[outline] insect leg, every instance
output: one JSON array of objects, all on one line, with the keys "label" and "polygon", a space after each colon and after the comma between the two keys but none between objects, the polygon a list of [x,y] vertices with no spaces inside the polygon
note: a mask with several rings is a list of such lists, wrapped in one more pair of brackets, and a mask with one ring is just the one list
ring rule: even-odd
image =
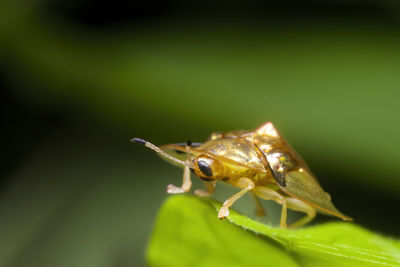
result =
[{"label": "insect leg", "polygon": [[183,178],[183,182],[181,187],[178,187],[171,184],[168,185],[166,191],[170,194],[174,194],[188,192],[190,189],[192,184],[191,179],[190,173],[190,169],[186,164],[184,168]]},{"label": "insect leg", "polygon": [[262,216],[260,217],[266,216],[266,213],[262,205],[262,204],[259,199],[253,191],[251,195],[256,205],[256,212],[257,216]]},{"label": "insect leg", "polygon": [[286,228],[287,226],[286,222],[287,218],[287,202],[284,196],[283,196],[276,191],[267,187],[263,186],[256,186],[253,191],[257,196],[263,199],[268,200],[272,200],[282,205],[280,224],[281,229],[282,228]]},{"label": "insect leg", "polygon": [[303,212],[307,215],[290,225],[289,228],[297,228],[302,226],[306,224],[312,220],[316,215],[316,211],[315,208],[308,204],[300,200],[295,198],[291,198],[287,197],[286,200],[288,208],[292,209],[293,210]]},{"label": "insect leg", "polygon": [[199,196],[200,197],[208,197],[212,194],[214,193],[216,184],[215,180],[210,182],[204,182],[204,183],[206,187],[207,191],[199,189],[197,189],[194,191],[195,195]]},{"label": "insect leg", "polygon": [[247,178],[240,178],[236,184],[237,187],[243,188],[243,189],[225,201],[222,206],[219,212],[218,217],[219,219],[223,219],[227,217],[229,214],[229,208],[235,201],[241,197],[246,193],[253,189],[255,185],[253,181]]}]

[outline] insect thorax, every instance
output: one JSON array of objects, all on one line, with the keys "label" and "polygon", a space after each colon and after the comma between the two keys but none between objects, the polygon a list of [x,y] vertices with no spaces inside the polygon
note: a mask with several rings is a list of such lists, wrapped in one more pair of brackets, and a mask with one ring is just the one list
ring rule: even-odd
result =
[{"label": "insect thorax", "polygon": [[253,145],[245,139],[226,137],[215,140],[210,140],[200,146],[198,149],[209,153],[223,159],[227,159],[238,163],[245,166],[262,170],[264,169],[263,165],[255,150]]},{"label": "insect thorax", "polygon": [[224,165],[224,177],[220,177],[221,180],[232,183],[238,179],[244,177],[250,178],[256,182],[258,181],[265,180],[262,182],[271,181],[271,179],[266,179],[267,177],[264,167],[252,144],[244,139],[232,137],[225,137],[214,140],[209,140],[198,148],[212,155],[216,156],[220,159],[220,163]]}]

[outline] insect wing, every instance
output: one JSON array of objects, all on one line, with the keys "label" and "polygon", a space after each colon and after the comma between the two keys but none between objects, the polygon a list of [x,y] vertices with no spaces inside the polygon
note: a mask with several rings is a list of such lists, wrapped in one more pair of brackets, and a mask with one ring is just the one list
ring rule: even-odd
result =
[{"label": "insect wing", "polygon": [[293,152],[291,155],[287,149],[280,151],[275,148],[274,152],[269,154],[263,153],[265,160],[273,175],[275,180],[281,189],[283,191],[290,196],[300,199],[317,208],[324,213],[331,214],[342,218],[346,220],[351,220],[336,209],[331,200],[330,195],[323,190],[313,175],[307,171],[309,169],[303,163],[302,161],[296,160],[296,156]]},{"label": "insect wing", "polygon": [[281,189],[283,191],[290,196],[300,199],[317,208],[323,213],[334,215],[340,217],[345,220],[353,220],[339,211],[338,211],[331,201],[330,195],[323,190],[319,184],[316,178],[312,175],[303,159],[295,152],[277,130],[272,123],[267,122],[255,130],[252,137],[257,148],[260,152],[262,161],[271,171],[275,180]]},{"label": "insect wing", "polygon": [[341,213],[332,203],[330,195],[324,191],[321,187],[312,176],[308,172],[304,171],[289,171],[285,176],[286,187],[281,187],[287,194],[300,199],[320,209],[324,213],[331,214],[340,217],[345,220],[352,220],[351,218]]},{"label": "insect wing", "polygon": [[351,218],[343,214],[339,211],[336,208],[332,203],[330,195],[324,191],[316,179],[308,170],[308,168],[303,161],[297,158],[293,151],[289,154],[288,150],[284,149],[283,152],[278,152],[278,150],[274,150],[274,153],[267,154],[264,158],[274,177],[274,178],[281,190],[290,196],[301,200],[319,209],[320,212],[340,217],[345,220],[352,220]]}]

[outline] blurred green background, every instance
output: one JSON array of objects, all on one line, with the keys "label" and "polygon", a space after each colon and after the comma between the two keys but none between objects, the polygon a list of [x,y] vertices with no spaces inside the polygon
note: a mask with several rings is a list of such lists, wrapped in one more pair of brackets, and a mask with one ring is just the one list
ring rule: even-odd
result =
[{"label": "blurred green background", "polygon": [[[385,235],[399,237],[400,175],[400,103],[400,7],[397,1],[245,1],[154,1],[138,3],[131,2],[12,0],[1,0],[0,5],[0,28],[1,144],[2,154],[0,180],[0,266],[86,266],[145,266],[144,253],[159,206],[166,197],[165,186],[170,183],[181,184],[181,170],[167,164],[145,148],[129,142],[130,137],[141,137],[158,144],[205,140],[211,132],[254,128],[266,121],[272,121],[308,163],[339,209],[354,218],[356,223]],[[251,217],[254,210],[250,198],[244,198],[233,207]],[[258,219],[271,224],[277,224],[279,207],[263,202],[270,212],[268,218]],[[236,190],[219,186],[216,198],[222,201]],[[319,216],[314,224],[333,219]]]}]

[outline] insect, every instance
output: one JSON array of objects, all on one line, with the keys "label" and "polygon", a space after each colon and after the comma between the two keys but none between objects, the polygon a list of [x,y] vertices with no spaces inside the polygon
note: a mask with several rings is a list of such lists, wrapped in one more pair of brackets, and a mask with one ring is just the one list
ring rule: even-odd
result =
[{"label": "insect", "polygon": [[310,222],[316,215],[317,211],[323,214],[336,216],[347,221],[353,220],[336,209],[332,202],[329,194],[325,192],[302,158],[295,152],[270,121],[255,129],[250,131],[237,130],[225,133],[212,133],[209,139],[203,143],[169,144],[158,147],[142,139],[134,138],[130,141],[140,143],[160,154],[173,163],[184,166],[182,186],[178,187],[171,184],[167,186],[167,193],[174,194],[188,192],[191,188],[191,172],[204,181],[206,186],[206,190],[195,190],[195,194],[199,196],[210,196],[215,190],[216,182],[228,183],[241,189],[241,190],[225,201],[219,211],[218,218],[223,219],[229,215],[229,209],[234,202],[247,193],[251,193],[255,199],[259,215],[265,214],[257,197],[267,200],[272,200],[282,205],[280,223],[280,228],[287,228],[287,208],[307,214],[289,226],[289,228],[294,228],[302,226]]}]

